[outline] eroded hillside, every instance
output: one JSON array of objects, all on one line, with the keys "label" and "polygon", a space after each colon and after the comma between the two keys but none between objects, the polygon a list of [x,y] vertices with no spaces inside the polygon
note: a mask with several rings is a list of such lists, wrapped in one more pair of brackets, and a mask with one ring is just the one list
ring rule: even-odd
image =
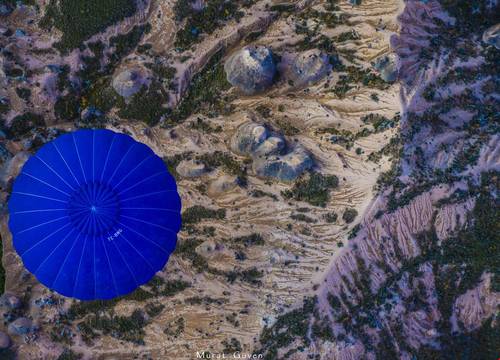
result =
[{"label": "eroded hillside", "polygon": [[[262,354],[269,359],[292,358],[357,359],[363,357],[411,358],[453,342],[455,330],[488,339],[499,299],[492,289],[497,258],[483,259],[485,249],[466,239],[488,239],[489,252],[497,252],[493,214],[480,215],[495,206],[498,164],[497,126],[498,92],[498,49],[479,40],[485,28],[472,23],[470,32],[458,31],[451,18],[436,1],[304,1],[139,1],[132,7],[118,0],[89,3],[50,0],[24,4],[9,3],[0,17],[0,110],[3,126],[1,149],[2,200],[7,201],[12,181],[28,157],[47,141],[64,132],[83,127],[103,127],[126,133],[150,146],[164,160],[176,178],[183,205],[183,224],[176,250],[165,269],[148,284],[126,297],[106,302],[77,302],[50,292],[27,273],[14,250],[7,226],[8,210],[4,205],[1,235],[6,282],[1,307],[12,346],[0,351],[22,359],[196,358],[196,352]],[[85,14],[73,24],[64,20],[66,15]],[[460,278],[462,285],[452,292],[444,291]],[[463,40],[463,51],[449,45]],[[114,15],[101,19],[100,11]]]},{"label": "eroded hillside", "polygon": [[399,18],[401,25],[400,34],[391,38],[391,46],[399,57],[399,73],[402,84],[401,159],[379,180],[380,192],[368,208],[359,230],[344,252],[332,261],[316,294],[304,299],[303,305],[279,318],[276,324],[262,332],[261,341],[268,358],[306,358],[312,354],[318,358],[351,359],[365,358],[372,359],[454,359],[465,356],[472,359],[494,358],[500,346],[497,320],[500,297],[498,290],[498,175],[499,165],[498,124],[498,48],[481,38],[498,20],[494,8],[485,3],[461,4],[432,1],[409,1]]}]

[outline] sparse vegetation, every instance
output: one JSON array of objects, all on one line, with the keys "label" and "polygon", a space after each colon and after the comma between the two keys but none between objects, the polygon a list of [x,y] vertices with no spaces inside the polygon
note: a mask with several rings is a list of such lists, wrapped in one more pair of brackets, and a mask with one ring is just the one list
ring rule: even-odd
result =
[{"label": "sparse vegetation", "polygon": [[85,318],[78,326],[82,335],[83,339],[90,343],[98,334],[108,335],[120,340],[131,342],[140,345],[144,345],[144,337],[145,333],[144,328],[147,324],[144,314],[141,310],[137,309],[129,316],[123,316],[102,314],[96,313]]},{"label": "sparse vegetation", "polygon": [[335,88],[332,90],[340,99],[344,98],[350,90],[354,88],[353,84],[359,83],[363,85],[371,88],[375,88],[381,90],[387,89],[390,85],[377,75],[368,69],[364,69],[359,67],[353,66],[342,66],[342,68],[338,70],[346,74],[340,74],[339,80],[336,84]]},{"label": "sparse vegetation", "polygon": [[276,121],[276,124],[284,135],[289,136],[294,136],[300,133],[300,130],[294,126],[290,124],[290,122],[285,119],[281,119]]},{"label": "sparse vegetation", "polygon": [[360,224],[356,224],[351,230],[349,233],[348,238],[349,240],[352,239],[356,237],[358,233],[361,228],[361,226]]},{"label": "sparse vegetation", "polygon": [[206,121],[201,118],[198,117],[195,121],[191,122],[190,126],[188,126],[192,129],[200,131],[206,133],[218,133],[222,132],[222,127],[219,125],[215,126],[211,125],[209,121]]},{"label": "sparse vegetation", "polygon": [[158,83],[154,83],[148,87],[144,86],[141,90],[132,97],[131,101],[122,108],[117,114],[124,119],[139,120],[144,122],[150,126],[154,126],[160,121],[161,117],[167,113],[166,102],[168,99],[168,95],[164,89]]},{"label": "sparse vegetation", "polygon": [[222,342],[222,346],[223,344],[224,348],[222,352],[226,354],[233,354],[237,352],[241,352],[242,351],[242,347],[240,341],[233,337],[229,340],[223,340]]},{"label": "sparse vegetation", "polygon": [[184,331],[185,327],[185,321],[183,317],[179,317],[173,322],[169,324],[165,327],[164,332],[167,335],[172,336],[176,338],[181,335]]},{"label": "sparse vegetation", "polygon": [[251,234],[238,237],[232,239],[231,241],[236,244],[241,244],[247,247],[258,245],[264,245],[265,242],[261,234],[253,233]]},{"label": "sparse vegetation", "polygon": [[325,214],[324,213],[323,217],[327,223],[335,223],[337,221],[338,217],[337,213],[333,212],[330,212]]},{"label": "sparse vegetation", "polygon": [[10,127],[8,129],[9,135],[13,138],[19,138],[27,134],[30,130],[35,129],[38,127],[44,127],[45,125],[44,119],[41,115],[30,112],[25,113],[17,116],[12,119]]},{"label": "sparse vegetation", "polygon": [[176,178],[180,177],[177,173],[176,169],[177,165],[183,160],[186,159],[191,159],[192,152],[186,152],[186,153],[171,155],[173,156],[163,158],[163,160],[167,167],[170,174]]},{"label": "sparse vegetation", "polygon": [[308,178],[299,179],[294,185],[291,190],[282,191],[283,196],[288,199],[293,199],[299,201],[305,201],[313,205],[318,206],[325,207],[329,199],[330,190],[337,188],[339,183],[338,178],[334,175],[329,175],[325,176],[316,172],[312,172]]},{"label": "sparse vegetation", "polygon": [[247,181],[247,174],[246,167],[238,161],[229,153],[218,151],[212,153],[208,153],[198,156],[197,159],[203,163],[204,163],[207,168],[210,169],[221,167],[227,172],[232,175],[237,176],[240,184],[245,185]]},{"label": "sparse vegetation", "polygon": [[309,223],[316,223],[317,221],[317,220],[306,215],[301,213],[297,214],[291,214],[290,217],[292,219],[298,221]]},{"label": "sparse vegetation", "polygon": [[262,191],[263,190],[253,190],[249,192],[251,196],[256,198],[269,197],[274,200],[278,200],[278,197],[275,195],[271,193]]},{"label": "sparse vegetation", "polygon": [[[64,325],[72,322],[76,323],[78,329],[83,339],[87,344],[91,344],[93,340],[102,335],[108,335],[121,340],[132,342],[138,344],[143,344],[145,333],[143,329],[149,322],[142,311],[137,309],[129,316],[119,316],[114,313],[114,307],[121,301],[133,301],[142,302],[162,296],[169,297],[174,296],[192,285],[190,283],[179,279],[166,281],[159,276],[155,276],[144,286],[127,295],[110,300],[80,301],[73,302],[67,313],[60,316],[59,322]],[[143,306],[144,310],[150,318],[157,316],[164,308],[162,304],[155,302],[147,303]]]},{"label": "sparse vegetation", "polygon": [[263,272],[254,267],[251,268],[244,270],[234,270],[230,271],[225,274],[227,279],[230,283],[234,283],[238,279],[245,282],[249,283],[253,285],[261,285],[261,280],[260,280],[263,276]]},{"label": "sparse vegetation", "polygon": [[186,50],[199,41],[201,34],[211,34],[225,22],[232,19],[238,20],[245,14],[239,10],[240,6],[250,6],[254,0],[237,0],[229,2],[221,0],[208,0],[202,10],[194,10],[191,0],[177,0],[174,9],[174,13],[177,20],[185,22],[184,26],[180,28],[176,35],[175,46],[182,50]]},{"label": "sparse vegetation", "polygon": [[196,252],[196,247],[200,245],[202,242],[201,240],[194,238],[190,238],[179,242],[175,253],[178,254],[183,258],[190,260],[195,270],[200,273],[206,270],[208,265],[207,260],[201,255]]},{"label": "sparse vegetation", "polygon": [[88,1],[70,0],[51,0],[47,6],[43,17],[40,22],[41,27],[47,29],[54,27],[61,31],[63,35],[61,39],[55,46],[61,51],[66,52],[78,47],[93,35],[102,31],[109,26],[121,20],[134,14],[136,10],[136,4],[134,1],[118,0],[92,0]]},{"label": "sparse vegetation", "polygon": [[357,210],[352,208],[346,208],[343,213],[342,218],[346,223],[350,223],[354,221],[358,214]]},{"label": "sparse vegetation", "polygon": [[202,112],[209,117],[214,117],[220,114],[227,114],[231,111],[231,107],[228,102],[228,98],[223,96],[223,92],[229,89],[230,85],[226,78],[223,66],[220,61],[224,53],[222,49],[218,54],[214,55],[210,61],[201,72],[194,76],[185,95],[180,103],[171,115],[172,121],[177,122],[185,120],[192,114]]},{"label": "sparse vegetation", "polygon": [[278,357],[278,349],[286,347],[293,342],[296,338],[300,338],[306,346],[310,343],[307,333],[309,326],[309,321],[318,298],[305,298],[302,305],[303,306],[279,316],[272,327],[265,327],[260,336],[260,342],[263,348],[255,353],[264,353],[265,355],[264,359],[268,360],[277,359]]},{"label": "sparse vegetation", "polygon": [[199,205],[194,206],[189,208],[185,210],[182,214],[182,224],[195,224],[205,219],[218,219],[220,220],[225,218],[226,213],[225,209],[212,209],[204,207]]}]

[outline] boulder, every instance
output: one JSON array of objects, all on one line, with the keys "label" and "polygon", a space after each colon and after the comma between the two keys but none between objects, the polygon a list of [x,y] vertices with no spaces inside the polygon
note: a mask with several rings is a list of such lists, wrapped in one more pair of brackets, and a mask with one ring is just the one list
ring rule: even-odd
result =
[{"label": "boulder", "polygon": [[190,178],[198,177],[202,175],[206,172],[206,166],[202,162],[194,160],[182,160],[178,165],[176,168],[176,172],[181,176],[183,177]]},{"label": "boulder", "polygon": [[112,86],[117,93],[121,96],[127,99],[128,98],[139,92],[143,85],[148,85],[149,81],[146,78],[144,73],[139,69],[127,69],[119,73],[113,78],[112,82]]},{"label": "boulder", "polygon": [[264,126],[251,121],[243,124],[239,127],[231,139],[231,149],[236,153],[242,155],[253,157],[253,169],[256,175],[263,177],[274,178],[281,181],[290,181],[294,180],[306,170],[313,166],[313,160],[306,150],[302,146],[297,146],[286,153],[286,143],[284,138],[278,134],[273,134],[267,130]]},{"label": "boulder", "polygon": [[5,349],[9,347],[10,345],[10,339],[8,335],[4,332],[2,331],[0,331],[0,349]]},{"label": "boulder", "polygon": [[231,149],[236,153],[242,155],[250,155],[266,140],[268,136],[268,132],[265,126],[252,122],[247,122],[242,125],[238,128],[236,132],[231,139]]},{"label": "boulder", "polygon": [[87,122],[93,120],[93,119],[101,117],[105,115],[98,109],[93,106],[89,106],[85,108],[81,112],[80,116],[82,120]]},{"label": "boulder", "polygon": [[484,42],[495,47],[500,50],[500,24],[497,24],[487,29],[483,34],[482,38],[483,42]]},{"label": "boulder", "polygon": [[21,307],[21,300],[17,297],[15,295],[4,293],[0,298],[0,305],[9,309],[17,309]]},{"label": "boulder", "polygon": [[398,73],[395,56],[391,54],[392,55],[387,55],[380,58],[373,64],[374,69],[378,72],[381,78],[385,81],[391,83],[396,81]]},{"label": "boulder", "polygon": [[249,95],[257,93],[265,90],[271,86],[276,74],[276,67],[271,50],[263,46],[250,46],[242,49],[233,54],[226,62],[224,66],[227,79],[232,85],[236,87],[244,93]]},{"label": "boulder", "polygon": [[208,194],[213,196],[214,195],[219,195],[226,192],[230,191],[238,186],[238,179],[236,176],[226,175],[222,175],[215,180],[210,183],[208,189]]},{"label": "boulder", "polygon": [[27,318],[23,317],[22,317],[15,320],[11,323],[9,324],[8,329],[9,333],[15,335],[24,335],[29,333],[33,331],[33,325],[31,320]]},{"label": "boulder", "polygon": [[275,178],[281,181],[292,181],[298,178],[303,172],[312,168],[314,164],[312,157],[309,154],[303,147],[299,146],[283,156],[271,156],[267,158],[260,158],[254,159],[253,166],[253,170],[258,176]]},{"label": "boulder", "polygon": [[284,139],[280,137],[276,136],[269,137],[256,148],[253,154],[256,156],[260,156],[277,155],[281,153],[284,149],[286,145]]},{"label": "boulder", "polygon": [[329,60],[329,56],[317,49],[313,49],[297,54],[285,54],[283,57],[279,67],[283,78],[294,86],[301,87],[317,82],[323,78],[332,70],[332,66]]}]

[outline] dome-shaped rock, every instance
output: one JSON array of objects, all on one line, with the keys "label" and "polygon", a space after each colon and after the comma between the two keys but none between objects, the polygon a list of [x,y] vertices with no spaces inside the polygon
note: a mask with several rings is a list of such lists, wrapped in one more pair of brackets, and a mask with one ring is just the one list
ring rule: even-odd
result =
[{"label": "dome-shaped rock", "polygon": [[117,93],[124,98],[128,98],[139,92],[143,85],[147,85],[149,81],[148,80],[143,72],[138,69],[127,69],[119,73],[113,78],[112,82],[112,86]]},{"label": "dome-shaped rock", "polygon": [[266,128],[262,125],[252,122],[247,122],[240,126],[235,133],[231,139],[231,149],[236,153],[243,155],[250,155],[266,140],[268,136],[268,132]]},{"label": "dome-shaped rock", "polygon": [[21,307],[21,300],[17,297],[16,296],[11,294],[5,293],[0,298],[0,304],[10,309],[16,309],[20,307]]},{"label": "dome-shaped rock", "polygon": [[242,49],[233,54],[225,63],[224,68],[226,73],[227,79],[231,84],[239,89],[246,94],[254,94],[263,91],[272,85],[276,72],[276,67],[271,50],[262,46],[251,46]]},{"label": "dome-shaped rock", "polygon": [[178,165],[176,168],[176,171],[180,176],[188,178],[198,177],[202,175],[206,172],[206,166],[202,162],[194,160],[182,160]]},{"label": "dome-shaped rock", "polygon": [[285,142],[283,138],[276,136],[269,137],[256,148],[253,155],[260,156],[276,155],[280,154],[285,147]]},{"label": "dome-shaped rock", "polygon": [[283,78],[297,87],[305,86],[316,82],[322,79],[331,71],[332,67],[329,60],[329,56],[316,49],[312,49],[298,54],[285,54],[279,66]]},{"label": "dome-shaped rock", "polygon": [[8,329],[9,333],[17,335],[22,335],[30,333],[33,329],[32,325],[32,321],[30,319],[23,317],[22,317],[15,320],[11,323],[9,324]]},{"label": "dome-shaped rock", "polygon": [[253,169],[258,176],[275,178],[282,181],[292,181],[296,179],[305,171],[309,169],[314,165],[313,160],[307,151],[301,147],[296,147],[295,149],[283,156],[272,156],[268,158],[259,158],[254,160],[253,165]]},{"label": "dome-shaped rock", "polygon": [[215,180],[210,183],[208,189],[208,194],[212,196],[221,194],[230,191],[238,186],[238,179],[236,176],[226,175],[222,175]]}]

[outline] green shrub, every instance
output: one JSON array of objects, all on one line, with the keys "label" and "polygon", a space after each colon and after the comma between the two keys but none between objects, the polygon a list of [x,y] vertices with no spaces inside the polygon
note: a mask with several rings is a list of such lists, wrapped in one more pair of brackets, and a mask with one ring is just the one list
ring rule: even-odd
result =
[{"label": "green shrub", "polygon": [[48,29],[55,27],[61,31],[63,36],[59,42],[54,46],[63,52],[67,52],[78,47],[86,40],[95,34],[100,32],[119,21],[134,14],[136,10],[136,2],[124,0],[89,0],[85,1],[75,0],[51,0],[47,6],[44,17],[40,20],[40,27]]},{"label": "green shrub", "polygon": [[185,326],[185,322],[183,317],[180,317],[173,322],[172,322],[166,327],[165,328],[163,332],[167,335],[172,336],[176,338],[181,334],[184,332]]},{"label": "green shrub", "polygon": [[352,66],[344,66],[338,70],[345,74],[341,74],[333,90],[332,90],[339,98],[343,99],[352,88],[353,90],[355,83],[360,83],[365,86],[378,89],[383,90],[387,89],[390,85],[377,75],[368,69],[364,69],[360,67]]},{"label": "green shrub", "polygon": [[310,174],[309,179],[302,178],[296,182],[291,190],[282,191],[283,196],[288,199],[293,199],[299,201],[305,201],[313,205],[318,206],[325,207],[329,199],[330,190],[338,187],[339,182],[337,176],[333,175],[329,175],[325,176],[316,172]]},{"label": "green shrub", "polygon": [[143,328],[147,325],[147,322],[142,311],[137,309],[129,316],[114,316],[95,314],[85,319],[86,320],[82,323],[86,325],[86,334],[90,337],[95,337],[98,331],[104,335],[109,335],[117,339],[134,343],[140,345],[144,345],[144,340],[145,332]]},{"label": "green shrub", "polygon": [[175,46],[182,50],[186,50],[200,39],[199,35],[204,33],[211,34],[225,22],[233,18],[240,19],[243,15],[242,11],[238,11],[239,6],[252,4],[252,0],[235,0],[231,1],[219,0],[208,0],[201,11],[194,10],[190,0],[177,0],[174,9],[175,18],[179,21],[186,20],[185,25],[179,29],[176,35]]},{"label": "green shrub", "polygon": [[338,217],[338,215],[334,212],[330,212],[325,214],[324,213],[323,218],[324,218],[326,222],[331,223],[335,223],[337,221]]},{"label": "green shrub", "polygon": [[354,226],[349,233],[348,238],[349,240],[355,238],[357,234],[361,228],[361,226],[362,225],[358,224]]},{"label": "green shrub", "polygon": [[264,245],[264,240],[261,234],[253,233],[252,234],[238,237],[232,239],[232,242],[238,244],[242,244],[246,247],[257,245]]},{"label": "green shrub", "polygon": [[250,191],[250,196],[257,198],[268,197],[276,201],[278,200],[278,197],[275,195],[271,193],[262,191],[263,190],[254,190]]},{"label": "green shrub", "polygon": [[290,218],[297,221],[300,221],[308,223],[315,223],[318,221],[304,214],[299,213],[301,214],[299,214],[294,214],[290,215]]},{"label": "green shrub", "polygon": [[232,354],[237,353],[242,351],[242,347],[240,342],[235,338],[234,337],[229,340],[223,340],[222,342],[222,346],[223,344],[224,348],[222,352],[225,354]]},{"label": "green shrub", "polygon": [[231,109],[226,98],[222,96],[223,91],[228,90],[231,86],[227,80],[222,64],[220,62],[225,50],[221,50],[211,58],[210,62],[196,75],[194,76],[186,93],[182,100],[172,114],[172,121],[177,122],[185,120],[192,114],[202,112],[210,117],[214,117],[221,113],[224,114],[230,113]]},{"label": "green shrub", "polygon": [[204,121],[204,120],[198,117],[195,121],[191,122],[190,126],[188,126],[192,129],[200,131],[206,133],[218,133],[222,132],[222,128],[219,124],[215,127],[212,126],[208,121]]},{"label": "green shrub", "polygon": [[251,268],[246,270],[233,270],[226,273],[226,278],[230,283],[234,283],[238,279],[245,282],[249,283],[253,285],[260,285],[261,283],[260,279],[264,275],[262,271],[258,270],[255,266]]},{"label": "green shrub", "polygon": [[150,126],[154,126],[160,121],[161,117],[167,113],[166,103],[168,100],[168,95],[164,89],[157,83],[153,83],[149,87],[143,86],[141,90],[132,97],[131,101],[118,111],[118,115],[124,119],[137,120],[142,121]]},{"label": "green shrub", "polygon": [[354,221],[358,214],[357,210],[352,208],[346,208],[342,216],[343,220],[347,223],[350,223]]},{"label": "green shrub", "polygon": [[207,270],[208,268],[208,263],[206,259],[201,255],[194,251],[194,248],[193,251],[188,253],[187,252],[182,254],[183,257],[188,259],[191,260],[192,265],[194,269],[195,270],[199,273],[201,273]]},{"label": "green shrub", "polygon": [[137,25],[133,27],[130,31],[124,34],[120,34],[110,38],[110,44],[114,49],[110,56],[111,63],[116,64],[124,57],[136,48],[142,37],[144,33],[148,33],[151,28],[151,24],[145,24],[143,25]]},{"label": "green shrub", "polygon": [[162,312],[165,307],[165,305],[161,304],[153,304],[151,303],[146,305],[145,310],[148,316],[150,317],[154,317],[158,316]]},{"label": "green shrub", "polygon": [[80,101],[79,97],[75,96],[74,94],[70,93],[70,94],[58,98],[54,106],[54,112],[57,119],[64,121],[69,121],[74,120],[78,118],[80,114]]},{"label": "green shrub", "polygon": [[182,224],[194,224],[199,222],[205,219],[218,219],[220,220],[225,218],[226,214],[225,209],[212,209],[204,207],[200,205],[196,205],[185,210],[182,214]]},{"label": "green shrub", "polygon": [[45,125],[43,116],[30,112],[28,112],[21,115],[19,115],[13,118],[10,126],[8,130],[10,136],[14,138],[18,138],[26,135],[29,131],[38,127],[44,127]]},{"label": "green shrub", "polygon": [[181,280],[172,280],[165,282],[165,283],[160,293],[161,295],[166,296],[168,297],[173,296],[191,286],[192,285],[188,282]]},{"label": "green shrub", "polygon": [[247,178],[246,168],[230,154],[219,151],[214,151],[216,152],[200,155],[197,159],[205,164],[206,167],[210,169],[221,167],[230,174],[238,177],[241,184],[246,184]]}]

